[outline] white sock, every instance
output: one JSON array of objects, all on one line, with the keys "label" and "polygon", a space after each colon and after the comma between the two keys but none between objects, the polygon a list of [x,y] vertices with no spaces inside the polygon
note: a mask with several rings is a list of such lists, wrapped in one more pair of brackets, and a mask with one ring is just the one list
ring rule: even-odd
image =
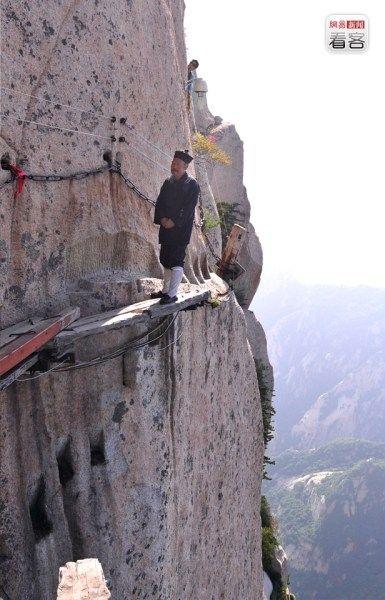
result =
[{"label": "white sock", "polygon": [[168,294],[170,285],[171,273],[171,269],[168,269],[164,268],[164,273],[163,286],[162,293],[167,294]]},{"label": "white sock", "polygon": [[178,267],[173,267],[171,270],[171,277],[169,287],[168,296],[173,297],[177,295],[178,288],[182,280],[184,272],[183,267],[177,266]]}]

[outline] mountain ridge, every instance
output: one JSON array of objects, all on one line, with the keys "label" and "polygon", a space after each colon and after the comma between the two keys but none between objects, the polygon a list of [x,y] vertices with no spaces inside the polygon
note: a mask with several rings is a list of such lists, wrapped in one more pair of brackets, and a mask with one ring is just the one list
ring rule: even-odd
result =
[{"label": "mountain ridge", "polygon": [[[278,452],[290,447],[307,448],[324,444],[340,437],[363,437],[379,441],[385,433],[385,421],[377,419],[382,399],[382,390],[385,386],[385,366],[383,352],[385,345],[385,289],[362,286],[354,287],[308,286],[291,281],[255,299],[252,308],[264,326],[267,335],[270,359],[274,367],[277,416],[276,421],[277,436],[273,448]],[[363,420],[360,410],[363,403],[362,398],[369,393],[373,397],[377,392],[377,401],[371,403],[374,412],[367,415],[365,427],[361,428]],[[328,424],[323,417],[327,414],[335,415]]]}]

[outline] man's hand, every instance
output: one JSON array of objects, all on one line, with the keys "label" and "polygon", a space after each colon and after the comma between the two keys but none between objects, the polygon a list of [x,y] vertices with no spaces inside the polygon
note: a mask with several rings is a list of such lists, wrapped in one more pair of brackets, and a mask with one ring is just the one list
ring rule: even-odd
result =
[{"label": "man's hand", "polygon": [[161,225],[166,229],[170,229],[174,227],[175,225],[175,224],[172,220],[172,219],[165,217],[164,216],[161,220]]}]

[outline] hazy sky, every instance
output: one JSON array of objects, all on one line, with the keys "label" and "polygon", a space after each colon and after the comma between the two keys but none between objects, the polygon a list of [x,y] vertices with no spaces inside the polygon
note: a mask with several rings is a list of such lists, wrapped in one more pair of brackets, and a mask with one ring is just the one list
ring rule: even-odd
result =
[{"label": "hazy sky", "polygon": [[[385,3],[375,0],[324,2],[317,0],[258,2],[254,0],[186,0],[186,30],[189,59],[196,58],[200,61],[199,75],[207,80],[209,88],[208,102],[212,112],[235,124],[245,145],[245,182],[252,207],[252,219],[264,248],[266,276],[278,271],[289,273],[303,282],[343,284],[364,284],[385,286],[384,206],[385,148]],[[330,55],[325,48],[325,17],[332,13],[367,13],[370,23],[370,47],[368,53],[352,56]]]}]

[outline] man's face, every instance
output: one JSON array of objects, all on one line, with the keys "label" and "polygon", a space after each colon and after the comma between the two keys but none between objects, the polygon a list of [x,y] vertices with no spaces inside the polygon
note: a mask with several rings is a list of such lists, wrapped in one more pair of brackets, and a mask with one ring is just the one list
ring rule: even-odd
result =
[{"label": "man's face", "polygon": [[171,172],[175,179],[180,179],[186,171],[187,167],[186,163],[184,163],[184,161],[179,158],[175,158],[172,160],[171,167]]}]

